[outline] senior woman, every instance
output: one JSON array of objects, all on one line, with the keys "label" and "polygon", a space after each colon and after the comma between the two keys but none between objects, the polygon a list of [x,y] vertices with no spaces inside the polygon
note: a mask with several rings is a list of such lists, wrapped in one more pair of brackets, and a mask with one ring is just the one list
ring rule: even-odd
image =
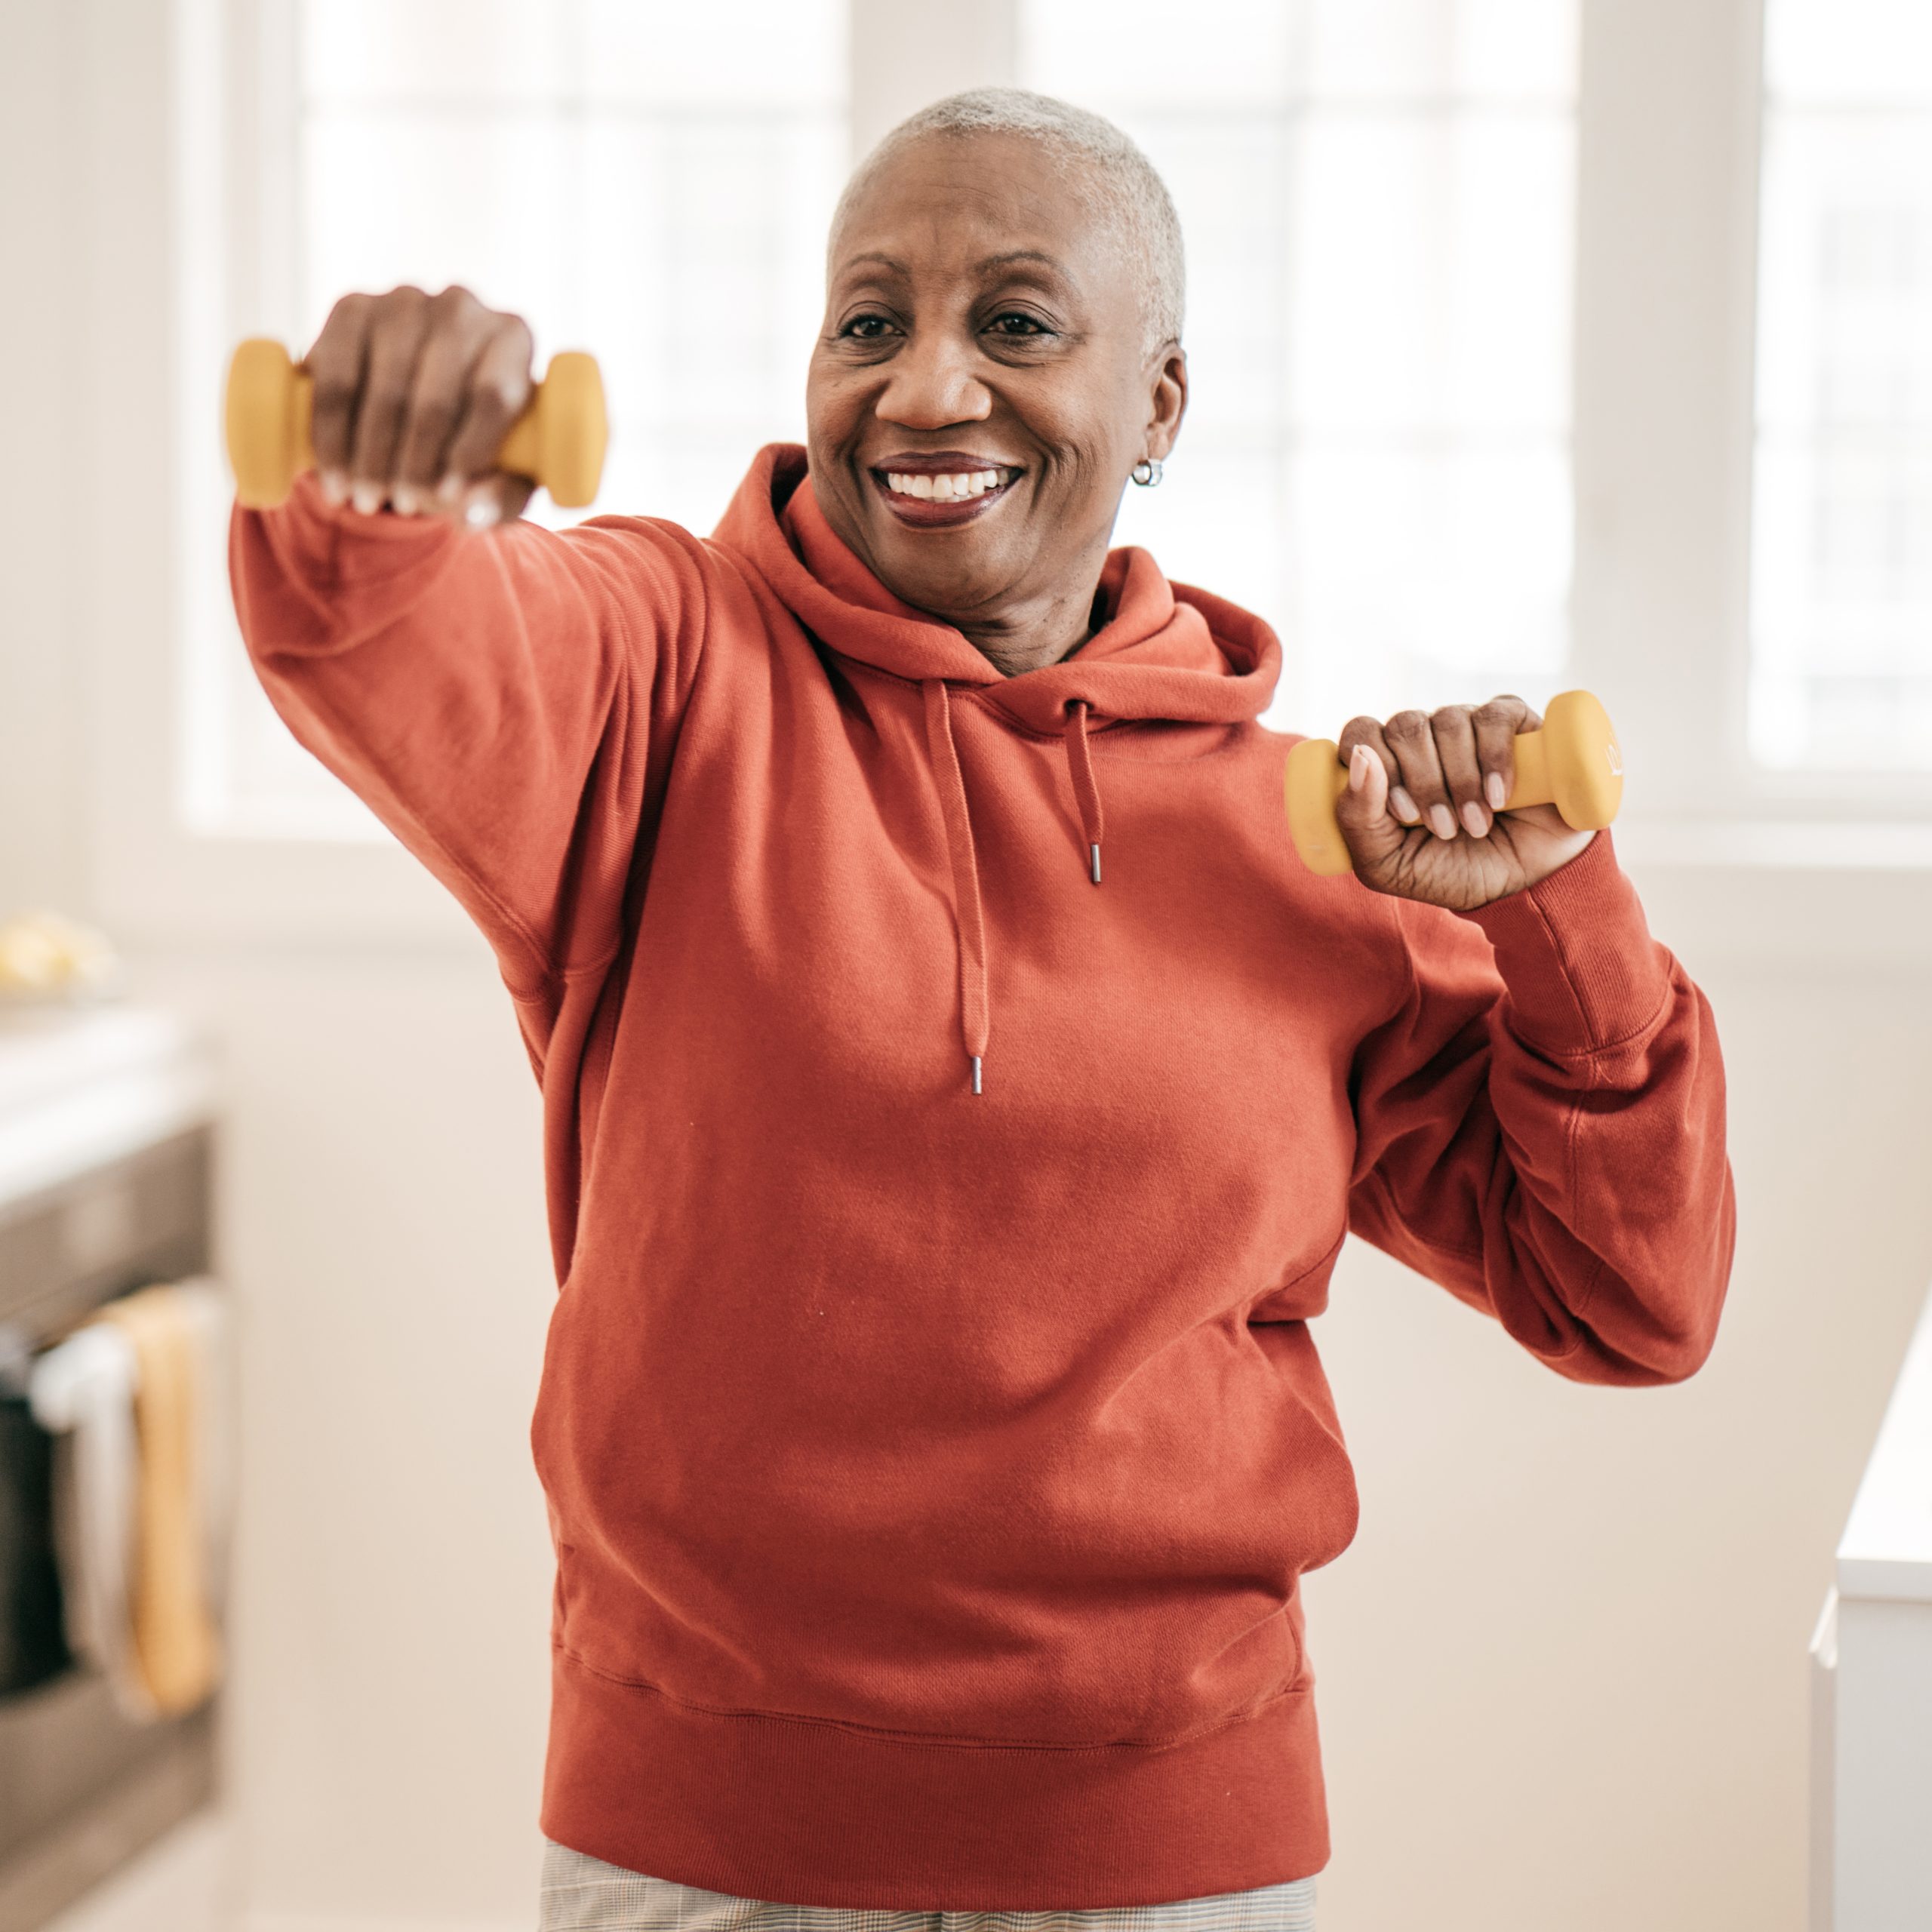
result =
[{"label": "senior woman", "polygon": [[1180,233],[1158,177],[1109,123],[1042,97],[994,89],[948,100],[903,123],[857,171],[832,224],[825,318],[808,379],[808,447],[763,449],[710,538],[651,518],[603,516],[561,535],[515,520],[524,494],[490,459],[529,386],[530,332],[459,290],[345,298],[311,349],[319,477],[232,529],[236,605],[260,678],[287,724],[457,896],[494,948],[543,1094],[549,1217],[559,1284],[531,1432],[556,1547],[552,1718],[542,1801],[546,1927],[791,1926],[1161,1915],[1266,1929],[1303,1925],[1329,1844],[1297,1578],[1350,1542],[1355,1484],[1309,1327],[1349,1229],[1433,1277],[1564,1377],[1634,1385],[1687,1376],[1712,1346],[1734,1225],[1718,1048],[1706,1001],[1646,926],[1606,833],[1572,832],[1546,808],[1503,814],[1519,700],[1352,724],[1342,817],[1357,875],[1317,879],[1295,857],[1281,812],[1285,737],[1260,727],[1281,663],[1266,625],[1108,542],[1124,485],[1157,478],[1186,409]]}]

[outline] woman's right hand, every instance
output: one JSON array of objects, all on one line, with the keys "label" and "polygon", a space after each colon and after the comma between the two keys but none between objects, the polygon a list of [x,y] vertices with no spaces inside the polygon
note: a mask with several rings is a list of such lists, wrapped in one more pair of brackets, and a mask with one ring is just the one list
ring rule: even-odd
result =
[{"label": "woman's right hand", "polygon": [[490,309],[467,290],[453,285],[433,297],[411,285],[378,295],[353,293],[339,300],[303,363],[314,381],[312,437],[321,488],[329,500],[372,515],[386,503],[399,514],[444,515],[485,525],[518,516],[534,489],[530,480],[497,470],[494,460],[509,428],[528,401],[533,389],[531,331],[519,315]]}]

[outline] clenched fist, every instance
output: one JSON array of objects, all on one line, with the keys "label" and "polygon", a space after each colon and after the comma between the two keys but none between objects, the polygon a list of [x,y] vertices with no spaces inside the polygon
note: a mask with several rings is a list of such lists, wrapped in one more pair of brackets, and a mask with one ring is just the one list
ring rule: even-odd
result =
[{"label": "clenched fist", "polygon": [[494,463],[506,435],[532,395],[533,336],[520,316],[489,309],[467,290],[454,285],[432,297],[410,285],[377,295],[353,293],[339,300],[303,363],[314,381],[312,437],[321,488],[330,500],[371,515],[386,504],[401,514],[441,514],[484,525],[518,516],[535,487],[529,479],[497,471]]},{"label": "clenched fist", "polygon": [[1337,804],[1337,819],[1361,882],[1379,891],[1466,912],[1532,886],[1580,854],[1595,834],[1571,829],[1551,804],[1503,811],[1515,775],[1513,743],[1518,734],[1542,729],[1542,718],[1518,697],[1500,695],[1478,706],[1449,706],[1431,713],[1404,711],[1382,722],[1366,716],[1352,720],[1337,742],[1349,781]]}]

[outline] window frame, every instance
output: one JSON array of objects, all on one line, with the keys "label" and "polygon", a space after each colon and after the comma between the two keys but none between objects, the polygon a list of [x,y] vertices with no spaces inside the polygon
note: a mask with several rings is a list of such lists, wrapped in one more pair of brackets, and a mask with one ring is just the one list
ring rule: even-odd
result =
[{"label": "window frame", "polygon": [[[1738,865],[1816,868],[1852,838],[1870,843],[1881,869],[1932,863],[1932,772],[1771,768],[1755,762],[1748,742],[1760,168],[1766,100],[1762,63],[1764,0],[1713,0],[1704,8],[1674,11],[1654,0],[1586,0],[1580,76],[1575,430],[1578,519],[1572,666],[1611,701],[1638,798],[1619,838],[1660,855],[1727,854]],[[1659,128],[1654,111],[1659,94],[1673,86],[1703,106]],[[1658,48],[1675,42],[1673,72],[1660,82]],[[1678,299],[1684,286],[1700,287],[1700,303]],[[1652,608],[1665,589],[1672,608]]]}]

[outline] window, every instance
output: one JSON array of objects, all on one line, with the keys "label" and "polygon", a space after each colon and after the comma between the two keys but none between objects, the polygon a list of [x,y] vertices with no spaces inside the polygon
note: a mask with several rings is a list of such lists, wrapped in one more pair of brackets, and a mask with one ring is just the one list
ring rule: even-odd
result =
[{"label": "window", "polygon": [[[736,0],[730,8],[694,8],[666,0],[306,0],[281,10],[251,79],[266,91],[255,141],[263,150],[260,270],[243,297],[247,329],[282,334],[299,354],[343,291],[459,282],[531,321],[541,363],[558,347],[590,347],[599,357],[612,413],[613,444],[596,511],[638,509],[709,531],[760,444],[802,438],[805,365],[823,308],[823,236],[848,164],[844,0]],[[198,829],[229,834],[386,839],[374,817],[289,737],[250,672],[231,618],[198,626],[189,816]],[[539,495],[529,514],[552,524],[578,520]]]},{"label": "window", "polygon": [[1568,447],[1577,9],[1571,0],[1195,0],[1180,34],[1163,0],[1021,0],[1023,82],[1107,113],[1141,143],[1174,193],[1188,245],[1190,412],[1161,489],[1129,491],[1116,540],[1146,544],[1172,576],[1217,589],[1264,615],[1283,636],[1285,671],[1270,724],[1334,731],[1355,714],[1555,688],[1565,669],[1572,530]]},{"label": "window", "polygon": [[[220,366],[237,336],[263,331],[304,345],[343,288],[458,279],[531,317],[540,352],[585,345],[605,365],[617,428],[601,509],[641,508],[707,530],[758,442],[801,435],[804,369],[821,300],[820,248],[851,140],[960,85],[1008,78],[1092,105],[1140,139],[1176,192],[1189,248],[1190,416],[1161,488],[1127,491],[1118,537],[1269,619],[1286,647],[1272,725],[1332,731],[1355,712],[1586,684],[1617,718],[1632,774],[1619,847],[1636,865],[1780,874],[1751,897],[1753,945],[1808,945],[1820,927],[1789,919],[1789,873],[1851,863],[1918,873],[1932,931],[1932,12],[1915,0],[1712,0],[1694,9],[1584,0],[1193,0],[1181,33],[1164,0],[986,0],[940,30],[899,0],[176,0],[176,170],[118,195],[113,275],[134,220],[173,222],[178,411],[168,468],[180,651],[164,661],[130,597],[102,636],[109,740],[97,780],[104,898],[131,931],[443,938],[467,927],[363,808],[291,741],[250,675],[232,627],[221,536],[229,497],[211,420]],[[106,122],[153,112],[131,72],[94,110]],[[120,463],[103,408],[95,465]]]},{"label": "window", "polygon": [[1749,731],[1753,757],[1772,768],[1932,769],[1932,11],[1919,0],[1767,0]]}]

